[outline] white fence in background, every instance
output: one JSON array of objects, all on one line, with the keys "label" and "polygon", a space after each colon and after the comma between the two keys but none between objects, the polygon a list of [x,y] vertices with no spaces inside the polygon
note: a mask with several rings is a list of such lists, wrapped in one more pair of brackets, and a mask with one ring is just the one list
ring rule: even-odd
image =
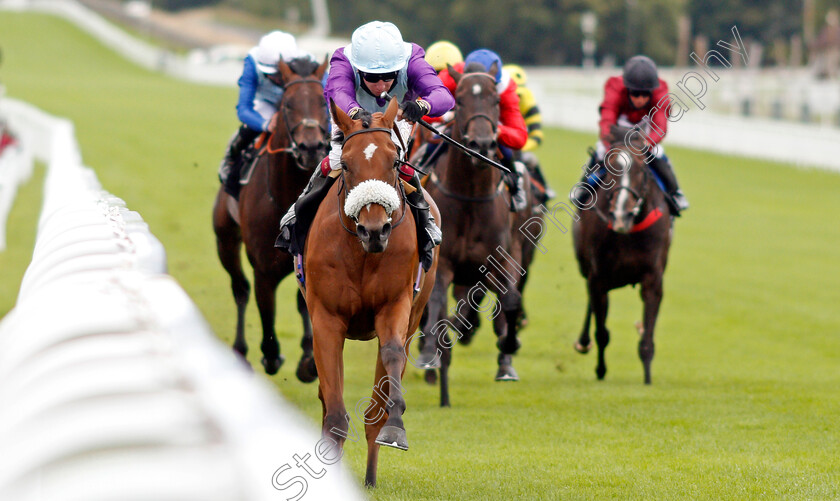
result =
[{"label": "white fence in background", "polygon": [[[127,209],[123,201],[102,190],[93,171],[82,165],[71,122],[51,117],[23,103],[5,99],[0,108],[19,135],[24,148],[48,165],[42,210],[32,261],[24,276],[15,308],[0,323],[0,500],[44,500],[279,500],[298,494],[307,480],[304,499],[362,499],[356,487],[341,467],[320,465],[313,453],[320,436],[265,381],[247,370],[231,351],[215,338],[196,308],[166,270],[165,251],[138,214]],[[294,458],[308,455],[313,472],[325,474],[318,480],[302,472]],[[282,493],[272,485],[280,480],[290,483]],[[275,478],[275,472],[288,463],[291,468]]]}]

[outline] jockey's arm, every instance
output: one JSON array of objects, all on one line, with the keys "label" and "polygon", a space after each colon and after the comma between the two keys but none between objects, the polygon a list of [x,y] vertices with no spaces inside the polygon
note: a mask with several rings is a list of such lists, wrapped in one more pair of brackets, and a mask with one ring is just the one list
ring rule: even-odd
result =
[{"label": "jockey's arm", "polygon": [[442,82],[434,68],[423,59],[424,52],[416,46],[416,47],[407,65],[407,82],[411,94],[427,102],[431,108],[427,115],[431,117],[438,117],[450,110],[456,105],[453,95]]},{"label": "jockey's arm", "polygon": [[621,112],[622,98],[620,78],[609,78],[605,84],[604,97],[599,109],[600,115],[599,127],[600,131],[599,137],[603,144],[609,149],[611,128],[615,123],[616,125]]},{"label": "jockey's arm", "polygon": [[519,99],[516,93],[515,83],[512,80],[509,85],[500,95],[500,110],[497,139],[499,143],[515,150],[519,150],[523,148],[528,138],[527,129],[519,107]]},{"label": "jockey's arm", "polygon": [[356,100],[355,76],[353,68],[341,49],[334,52],[330,62],[330,71],[329,76],[326,82],[324,94],[329,106],[329,100],[332,99],[336,106],[344,112],[349,114],[352,109],[362,107]]},{"label": "jockey's arm", "polygon": [[242,74],[238,80],[239,92],[239,96],[236,108],[238,119],[254,131],[266,131],[268,123],[264,119],[254,108],[254,101],[258,83],[257,70],[253,60],[250,56],[245,58]]}]

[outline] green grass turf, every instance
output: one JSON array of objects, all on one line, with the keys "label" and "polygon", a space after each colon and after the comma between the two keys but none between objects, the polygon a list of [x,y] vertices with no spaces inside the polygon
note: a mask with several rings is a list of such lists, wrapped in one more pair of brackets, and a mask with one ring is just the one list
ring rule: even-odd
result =
[{"label": "green grass turf", "polygon": [[[378,488],[369,494],[382,499],[840,499],[840,395],[840,296],[836,282],[840,274],[840,227],[832,217],[840,210],[840,175],[671,147],[669,152],[693,207],[677,224],[665,281],[665,298],[657,327],[652,386],[643,386],[634,325],[642,313],[637,289],[613,291],[609,322],[612,332],[606,381],[595,381],[595,355],[580,356],[570,348],[582,324],[585,305],[584,287],[573,258],[570,235],[550,226],[544,242],[547,253],[536,258],[525,297],[532,324],[522,333],[523,346],[515,360],[521,383],[493,383],[496,353],[492,332],[484,327],[469,347],[455,346],[451,377],[452,409],[438,409],[438,390],[423,383],[421,372],[409,367],[405,380],[409,451],[381,450]],[[235,310],[226,276],[216,258],[209,211],[218,185],[215,172],[226,141],[237,125],[234,113],[236,90],[183,83],[136,68],[64,22],[44,15],[0,13],[0,34],[5,60],[0,75],[10,95],[74,121],[86,164],[94,167],[104,187],[138,210],[167,249],[170,272],[190,294],[222,341],[231,343]],[[321,418],[316,386],[299,383],[294,376],[301,327],[294,305],[294,283],[288,278],[279,290],[277,330],[288,363],[270,381],[315,424]],[[0,313],[8,310],[32,249],[41,175],[22,188],[10,223],[9,248],[0,258],[3,274]],[[562,193],[576,181],[592,136],[549,128],[540,154],[552,186]],[[372,389],[376,343],[348,342],[345,351],[345,402],[350,413]],[[253,301],[247,317],[250,362],[259,369],[259,321]],[[366,448],[361,443],[347,443],[345,463],[361,479]],[[291,452],[277,454],[277,466],[292,461]]]}]

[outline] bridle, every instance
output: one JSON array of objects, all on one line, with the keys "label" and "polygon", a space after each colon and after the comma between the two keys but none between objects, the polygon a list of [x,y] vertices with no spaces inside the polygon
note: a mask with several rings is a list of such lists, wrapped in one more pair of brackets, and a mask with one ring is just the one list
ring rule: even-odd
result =
[{"label": "bridle", "polygon": [[[645,202],[648,194],[650,176],[648,165],[643,162],[640,165],[643,176],[641,193],[631,186],[627,186],[619,185],[616,189],[612,189],[608,201],[611,204],[615,196],[622,191],[627,191],[637,200],[630,212],[633,216],[634,220],[638,217]],[[596,213],[605,224],[612,224],[611,218],[604,214],[600,208],[595,204]],[[635,166],[634,162],[623,175],[629,175],[629,170]]]},{"label": "bridle", "polygon": [[[473,113],[466,121],[461,128],[461,136],[468,141],[469,139],[467,132],[470,123],[474,120],[479,118],[487,120],[490,124],[494,135],[495,136],[497,132],[497,120],[484,113]],[[477,72],[475,73],[467,73],[462,76],[461,81],[467,78],[475,76],[485,77],[491,79],[495,87],[495,78],[487,73]],[[456,111],[456,123],[458,122],[457,118],[458,114]],[[459,81],[459,86],[461,85]]]},{"label": "bridle", "polygon": [[[305,166],[301,164],[301,156],[299,146],[294,136],[296,131],[300,128],[320,128],[325,144],[329,142],[328,131],[324,125],[316,119],[312,118],[304,118],[292,127],[289,126],[289,121],[284,102],[287,95],[285,91],[279,107],[290,146],[273,149],[271,146],[271,140],[275,134],[273,132],[266,144],[266,151],[271,154],[284,153],[292,155],[298,168],[305,170]],[[319,84],[323,93],[323,87],[321,81],[315,78],[301,78],[303,79],[293,80],[284,85],[286,90],[293,85],[305,83],[314,83]]]},{"label": "bridle", "polygon": [[[345,192],[345,201],[348,191],[346,188],[345,169],[341,168],[341,185],[338,191],[339,205],[338,217],[341,225],[346,232],[358,237],[357,233],[346,226],[342,214],[341,192]],[[408,211],[405,209],[406,199],[406,195],[404,189],[400,180],[399,175],[395,175],[395,180],[394,187],[400,195],[402,201],[401,214],[400,219],[393,225],[392,229],[400,225],[403,221]],[[371,128],[364,128],[346,135],[342,142],[342,147],[346,144],[348,140],[355,136],[366,133],[377,132],[382,132],[387,133],[390,141],[391,129],[380,127],[373,127]],[[399,163],[399,159],[397,159],[392,167],[395,171]],[[358,219],[351,217],[351,219],[358,225]],[[389,216],[389,223],[391,219]]]}]

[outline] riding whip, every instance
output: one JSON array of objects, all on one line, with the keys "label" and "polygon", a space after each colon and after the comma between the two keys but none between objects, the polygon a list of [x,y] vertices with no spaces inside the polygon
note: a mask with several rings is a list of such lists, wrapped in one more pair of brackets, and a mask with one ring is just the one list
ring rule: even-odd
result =
[{"label": "riding whip", "polygon": [[[445,134],[439,131],[421,118],[417,122],[425,128],[429,130],[451,144],[455,146],[470,156],[483,161],[501,170],[506,173],[511,173],[511,170],[507,167],[461,144]],[[389,100],[393,97],[385,91],[380,94],[380,98]]]}]

